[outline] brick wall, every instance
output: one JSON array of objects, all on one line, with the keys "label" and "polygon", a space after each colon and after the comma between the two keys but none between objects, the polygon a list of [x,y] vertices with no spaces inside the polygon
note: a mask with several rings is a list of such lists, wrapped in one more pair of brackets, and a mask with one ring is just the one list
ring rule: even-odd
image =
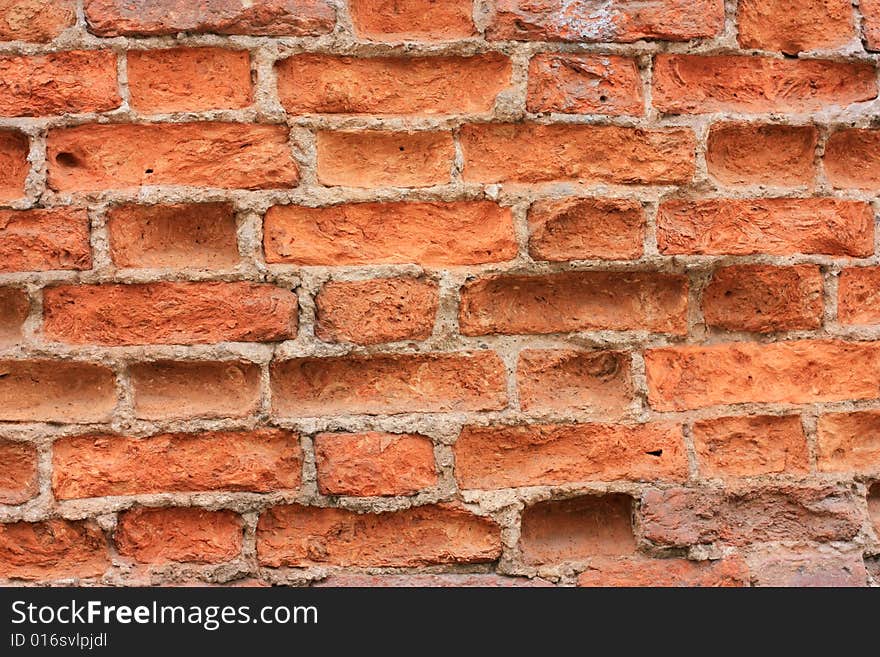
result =
[{"label": "brick wall", "polygon": [[0,0],[0,580],[7,582],[442,585],[788,585],[880,583],[880,245],[875,228],[880,176],[877,61],[880,50],[880,3],[876,0],[581,0],[207,0]]}]

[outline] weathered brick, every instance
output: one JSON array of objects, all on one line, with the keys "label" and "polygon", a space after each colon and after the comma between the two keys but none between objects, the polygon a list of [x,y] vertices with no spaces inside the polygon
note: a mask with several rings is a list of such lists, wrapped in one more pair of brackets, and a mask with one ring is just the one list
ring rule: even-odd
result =
[{"label": "weathered brick", "polygon": [[0,524],[0,578],[7,578],[27,580],[48,580],[97,577],[103,574],[110,564],[105,538],[100,529],[92,522],[52,519],[41,522],[21,522]]},{"label": "weathered brick", "polygon": [[476,31],[472,15],[474,9],[472,0],[349,0],[349,8],[356,34],[360,37],[376,41],[439,41],[465,38],[475,35]]},{"label": "weathered brick", "polygon": [[578,587],[741,587],[749,586],[749,573],[747,565],[741,558],[727,557],[714,561],[697,562],[679,558],[651,559],[640,557],[630,557],[614,558],[605,557],[591,560],[587,569],[578,576]]},{"label": "weathered brick", "polygon": [[488,39],[588,42],[618,42],[627,43],[645,39],[660,39],[670,41],[680,41],[717,35],[722,29],[724,21],[724,2],[720,0],[626,0],[610,3],[600,0],[569,2],[565,0],[546,0],[539,2],[528,0],[496,0],[486,33]]},{"label": "weathered brick", "polygon": [[706,157],[709,173],[720,182],[727,185],[812,186],[816,173],[814,160],[818,137],[816,126],[767,125],[743,123],[715,123],[709,130]]},{"label": "weathered brick", "polygon": [[628,57],[601,55],[539,54],[532,58],[529,67],[527,97],[527,110],[534,113],[551,112],[581,114],[631,115],[644,115],[644,106],[641,77],[635,60]]},{"label": "weathered brick", "polygon": [[328,0],[204,0],[196,4],[188,0],[139,0],[136,4],[126,0],[85,0],[85,11],[89,29],[94,34],[101,36],[173,35],[179,32],[282,36],[307,36],[325,34],[333,30],[336,18],[334,4]]},{"label": "weathered brick", "polygon": [[529,253],[536,260],[562,261],[592,259],[621,260],[638,258],[642,255],[645,232],[645,217],[641,204],[636,201],[620,199],[588,198],[566,198],[562,199],[542,199],[533,203],[528,212],[529,232]]},{"label": "weathered brick", "polygon": [[863,28],[865,47],[869,50],[875,51],[880,50],[880,0],[860,0],[859,4],[859,8],[863,18]]},{"label": "weathered brick", "polygon": [[434,459],[433,445],[430,439],[420,435],[370,432],[357,434],[321,433],[314,438],[315,457],[319,492],[326,495],[375,496],[408,495],[436,485],[438,480]]},{"label": "weathered brick", "polygon": [[239,260],[234,209],[230,203],[186,203],[155,205],[126,204],[113,207],[109,210],[107,223],[111,257],[116,266],[126,268],[220,269],[233,267]]},{"label": "weathered brick", "polygon": [[762,549],[749,555],[749,563],[752,575],[752,585],[759,587],[865,587],[867,578],[867,573],[862,556],[858,551],[845,554],[819,552],[808,548],[804,549],[782,548],[775,547]]},{"label": "weathered brick", "polygon": [[880,540],[880,485],[876,484],[869,489],[867,498],[867,502],[869,518],[873,526],[875,536]]},{"label": "weathered brick", "polygon": [[88,217],[85,209],[73,208],[54,208],[50,209],[16,210],[0,210],[0,272],[64,270],[86,270],[91,268],[92,264],[89,236],[90,230]]},{"label": "weathered brick", "polygon": [[692,433],[700,475],[707,477],[741,477],[771,474],[806,474],[809,470],[809,453],[800,416],[795,415],[779,416],[757,416],[728,417],[700,420],[694,423]]},{"label": "weathered brick", "polygon": [[736,331],[770,332],[803,329],[814,329],[820,327],[824,308],[822,275],[818,267],[813,265],[800,265],[788,267],[779,267],[768,265],[736,265],[716,270],[703,294],[702,308],[705,321],[709,326]]},{"label": "weathered brick", "polygon": [[351,587],[364,588],[391,587],[395,588],[414,587],[424,588],[453,587],[457,588],[468,587],[548,587],[553,585],[545,580],[489,574],[400,574],[372,575],[355,573],[351,574],[340,573],[331,575],[325,579],[312,585],[316,587]]},{"label": "weathered brick", "polygon": [[165,434],[142,438],[106,436],[83,436],[60,438],[53,445],[52,488],[57,499],[68,499],[170,492],[231,491],[270,492],[297,488],[301,481],[302,455],[297,434],[275,429],[261,429],[247,432],[224,431],[195,434]]},{"label": "weathered brick", "polygon": [[117,401],[115,375],[109,368],[92,363],[64,360],[0,360],[0,421],[25,422],[99,422],[108,421]]},{"label": "weathered brick", "polygon": [[795,4],[787,0],[742,0],[737,9],[739,42],[742,47],[766,50],[776,50],[789,54],[796,54],[803,51],[832,49],[845,45],[855,37],[851,0],[800,0]]},{"label": "weathered brick", "polygon": [[136,285],[109,284],[94,286],[58,286],[44,290],[44,332],[47,339],[77,344],[133,345],[138,344],[192,344],[231,341],[279,341],[295,336],[298,310],[296,295],[275,286],[243,282],[162,282]]},{"label": "weathered brick", "polygon": [[520,352],[517,370],[517,379],[521,409],[527,412],[585,411],[597,418],[618,418],[626,413],[632,404],[634,395],[630,369],[630,355],[624,352],[601,350],[588,351],[574,350],[545,350],[527,349]]},{"label": "weathered brick", "polygon": [[525,509],[522,514],[520,548],[524,561],[534,564],[574,561],[580,561],[596,556],[633,554],[637,548],[632,526],[633,500],[630,496],[622,494],[609,494],[601,496],[585,496],[562,500],[537,503]]},{"label": "weathered brick", "polygon": [[464,159],[463,179],[468,182],[493,183],[535,183],[557,181],[577,181],[582,183],[659,184],[685,183],[693,177],[695,140],[692,131],[683,129],[657,130],[612,126],[515,124],[474,124],[461,127],[460,138]]},{"label": "weathered brick", "polygon": [[174,48],[157,50],[132,50],[127,53],[128,81],[132,106],[140,112],[155,113],[182,111],[200,111],[216,109],[233,109],[247,107],[253,102],[249,52],[244,50],[232,50],[220,48]]},{"label": "weathered brick", "polygon": [[39,492],[37,452],[33,444],[0,439],[0,461],[4,465],[0,470],[0,504],[20,504],[36,496]]},{"label": "weathered brick", "polygon": [[475,113],[488,113],[493,109],[497,95],[510,84],[511,64],[507,57],[495,52],[467,57],[449,56],[419,57],[376,57],[360,58],[308,53],[287,58],[276,65],[280,101],[289,114],[356,114],[421,115]]},{"label": "weathered brick", "polygon": [[488,489],[561,484],[587,481],[644,480],[664,480],[681,481],[687,477],[687,460],[680,426],[666,423],[635,425],[603,424],[509,426],[487,427],[468,426],[464,428],[455,445],[456,474],[460,487],[468,489]]},{"label": "weathered brick", "polygon": [[295,187],[299,181],[299,172],[288,143],[289,132],[286,126],[206,122],[193,123],[134,125],[84,125],[50,130],[47,143],[48,181],[50,189],[66,192],[129,188],[150,185],[181,185],[201,187],[257,189]]},{"label": "weathered brick", "polygon": [[687,280],[684,276],[654,272],[613,272],[587,271],[532,276],[526,275],[499,275],[480,278],[465,285],[461,292],[460,329],[463,335],[509,334],[542,334],[604,329],[617,330],[637,330],[683,334],[686,330]]},{"label": "weathered brick", "polygon": [[775,488],[738,488],[722,490],[674,489],[663,490],[651,489],[643,495],[641,507],[641,526],[644,538],[662,545],[681,546],[714,542],[736,545],[746,545],[756,542],[787,541],[810,541],[825,542],[851,539],[860,531],[862,515],[850,490],[828,486],[812,487],[788,485]]},{"label": "weathered brick", "polygon": [[370,131],[319,132],[317,136],[317,173],[319,182],[328,186],[341,185],[355,187],[423,187],[450,183],[454,153],[454,147],[451,133],[423,131],[417,132]]},{"label": "weathered brick", "polygon": [[438,307],[438,287],[436,283],[421,279],[403,278],[388,278],[360,281],[333,281],[326,284],[315,298],[316,313],[315,336],[327,342],[351,342],[359,344],[372,344],[404,340],[424,340],[431,336]]},{"label": "weathered brick", "polygon": [[302,358],[275,362],[271,369],[274,411],[283,416],[316,416],[342,414],[378,414],[494,410],[505,408],[507,401],[504,366],[494,351],[450,354],[386,355],[326,358]]},{"label": "weathered brick", "polygon": [[766,255],[791,255],[800,253],[863,257],[873,254],[874,230],[874,213],[870,206],[863,202],[824,198],[799,199],[777,198],[744,200],[730,199],[673,200],[661,204],[657,220],[657,239],[660,252],[671,255],[697,254]]},{"label": "weathered brick", "polygon": [[872,399],[880,396],[880,382],[872,374],[880,364],[880,343],[825,340],[802,340],[767,344],[742,342],[702,346],[689,346],[652,349],[645,354],[650,405],[657,410],[686,410],[723,404],[762,403],[798,404],[851,399]]},{"label": "weathered brick", "polygon": [[852,268],[843,270],[840,275],[838,285],[838,317],[840,322],[844,324],[875,324],[880,323],[880,267],[866,267],[864,268]]},{"label": "weathered brick", "polygon": [[110,51],[75,51],[26,56],[0,56],[0,116],[42,116],[68,113],[101,112],[117,108],[121,103],[116,80],[116,54]]},{"label": "weathered brick", "polygon": [[490,519],[474,515],[462,509],[442,505],[416,507],[395,512],[359,514],[348,510],[291,505],[272,507],[261,516],[257,529],[257,556],[260,563],[267,567],[321,565],[410,567],[433,564],[494,562],[501,554],[500,528]]},{"label": "weathered brick", "polygon": [[0,41],[17,40],[35,42],[49,42],[76,22],[76,7],[75,0],[0,0]]},{"label": "weathered brick", "polygon": [[149,420],[239,417],[247,416],[259,410],[261,392],[260,385],[261,371],[258,365],[243,361],[157,361],[133,364],[129,368],[133,397],[134,412],[136,417]]},{"label": "weathered brick", "polygon": [[27,318],[30,311],[30,303],[26,290],[20,288],[0,287],[0,348],[14,345],[20,342],[22,337],[23,325]]},{"label": "weathered brick", "polygon": [[120,514],[114,537],[115,544],[119,553],[138,562],[154,564],[174,562],[219,563],[233,559],[241,552],[243,537],[242,523],[240,517],[232,511],[212,511],[196,508],[153,508],[139,507]]},{"label": "weathered brick", "polygon": [[510,210],[488,201],[448,202],[355,203],[318,208],[291,205],[270,207],[266,215],[264,225],[264,246],[267,262],[312,265],[394,264],[413,263],[431,267],[465,265],[505,261],[515,258],[517,250]]},{"label": "weathered brick", "polygon": [[880,131],[871,129],[844,129],[833,133],[829,138],[825,148],[824,159],[825,172],[830,182],[837,188],[875,189],[880,183]]},{"label": "weathered brick", "polygon": [[828,472],[853,472],[865,474],[880,473],[880,410],[867,410],[844,413],[835,413],[823,414],[818,420],[817,447],[817,463],[819,471]]},{"label": "weathered brick", "polygon": [[660,54],[655,59],[653,79],[654,84],[652,102],[657,109],[667,114],[693,114],[723,112],[759,113],[776,112],[802,113],[820,111],[829,107],[842,107],[877,98],[876,70],[871,62],[848,62],[808,59],[793,59],[732,55],[688,55]]},{"label": "weathered brick", "polygon": [[0,130],[0,201],[14,200],[24,196],[25,184],[30,168],[28,160],[30,145],[28,137],[22,133],[14,130]]}]

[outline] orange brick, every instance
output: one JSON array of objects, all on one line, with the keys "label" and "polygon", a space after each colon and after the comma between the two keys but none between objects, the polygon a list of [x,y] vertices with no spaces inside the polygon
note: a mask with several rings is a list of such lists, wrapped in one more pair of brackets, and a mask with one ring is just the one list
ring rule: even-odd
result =
[{"label": "orange brick", "polygon": [[876,70],[870,62],[844,62],[808,59],[791,59],[730,55],[660,55],[655,58],[653,104],[659,111],[670,114],[692,114],[722,112],[764,113],[771,112],[813,112],[832,107],[841,107],[877,98]]},{"label": "orange brick", "polygon": [[110,565],[105,536],[97,526],[87,521],[72,521],[60,519],[53,519],[41,522],[21,522],[0,524],[0,578],[7,578],[39,581],[75,578],[91,578],[101,576]]},{"label": "orange brick", "polygon": [[233,109],[247,107],[252,103],[252,89],[249,51],[217,48],[174,48],[157,50],[132,50],[127,53],[128,80],[133,108],[140,112],[155,113],[182,111],[199,111],[217,109]]},{"label": "orange brick", "polygon": [[359,114],[420,115],[492,112],[497,94],[510,85],[511,65],[508,57],[495,53],[463,57],[454,56],[430,57],[380,57],[358,58],[309,53],[294,56],[277,63],[279,99],[289,114]]},{"label": "orange brick", "polygon": [[638,557],[608,558],[591,559],[588,569],[580,574],[577,581],[579,587],[743,587],[749,585],[749,571],[747,565],[740,557],[726,557],[716,561],[695,562],[677,558],[653,559]]},{"label": "orange brick", "polygon": [[0,0],[0,41],[16,40],[36,42],[49,42],[76,22],[76,9],[75,0]]},{"label": "orange brick", "polygon": [[875,189],[880,182],[880,155],[877,150],[880,146],[880,130],[862,129],[845,129],[836,132],[830,136],[826,145],[824,157],[825,171],[830,182],[838,188]]},{"label": "orange brick", "polygon": [[694,409],[722,404],[763,403],[799,404],[852,399],[871,399],[880,397],[880,382],[871,374],[880,364],[880,343],[824,340],[803,340],[768,344],[742,342],[704,346],[669,347],[649,350],[645,355],[650,404],[654,409],[665,411]]},{"label": "orange brick", "polygon": [[451,132],[387,132],[383,131],[333,132],[318,132],[317,141],[318,164],[317,173],[319,182],[327,186],[341,185],[355,187],[423,187],[450,183],[454,149]]},{"label": "orange brick", "polygon": [[529,68],[527,108],[530,113],[551,112],[581,114],[631,115],[644,115],[644,104],[641,79],[635,59],[620,56],[594,55],[539,54],[532,58]]},{"label": "orange brick", "polygon": [[28,159],[30,144],[27,136],[15,130],[0,130],[0,200],[5,201],[17,199],[24,196],[26,179],[30,170]]},{"label": "orange brick", "polygon": [[848,268],[841,272],[838,285],[838,316],[841,323],[851,325],[880,323],[880,267]]},{"label": "orange brick", "polygon": [[467,489],[492,489],[528,486],[559,485],[586,481],[649,480],[681,481],[687,477],[687,458],[684,447],[681,428],[674,424],[656,423],[635,425],[606,424],[503,426],[487,427],[468,426],[464,428],[455,445],[456,477],[461,487]]},{"label": "orange brick", "polygon": [[408,495],[436,485],[438,480],[434,459],[433,445],[430,439],[419,435],[369,432],[360,434],[346,434],[324,433],[316,435],[314,443],[319,491],[325,495],[375,496]]},{"label": "orange brick", "polygon": [[3,464],[0,474],[0,504],[21,504],[36,496],[39,492],[38,471],[38,455],[35,447],[31,444],[0,439],[0,460]]},{"label": "orange brick", "polygon": [[776,50],[789,54],[796,54],[802,51],[832,49],[845,45],[855,37],[851,0],[799,0],[796,6],[787,0],[743,0],[738,6],[738,36],[741,47],[768,50]]},{"label": "orange brick", "polygon": [[376,41],[439,41],[466,38],[476,34],[472,16],[474,7],[472,0],[350,0],[349,7],[356,34],[360,37]]},{"label": "orange brick", "polygon": [[860,0],[859,4],[859,8],[863,18],[863,27],[865,47],[869,50],[874,51],[880,50],[880,0]]},{"label": "orange brick", "polygon": [[824,414],[819,419],[817,453],[818,469],[823,472],[853,472],[865,474],[880,473],[880,411],[874,410]]},{"label": "orange brick", "polygon": [[86,270],[92,267],[89,220],[85,209],[75,208],[55,208],[51,209],[16,210],[0,210],[0,272],[64,270]]},{"label": "orange brick", "polygon": [[0,287],[0,348],[17,344],[22,338],[23,325],[27,318],[30,311],[30,302],[26,290],[20,288]]}]

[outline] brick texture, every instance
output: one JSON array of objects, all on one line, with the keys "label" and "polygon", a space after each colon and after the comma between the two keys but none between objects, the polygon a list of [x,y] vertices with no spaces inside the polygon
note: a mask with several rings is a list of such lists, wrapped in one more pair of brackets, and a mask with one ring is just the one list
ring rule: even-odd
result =
[{"label": "brick texture", "polygon": [[880,0],[0,0],[0,585],[593,586],[863,586],[880,580],[880,256],[877,233],[880,145],[877,117]]}]

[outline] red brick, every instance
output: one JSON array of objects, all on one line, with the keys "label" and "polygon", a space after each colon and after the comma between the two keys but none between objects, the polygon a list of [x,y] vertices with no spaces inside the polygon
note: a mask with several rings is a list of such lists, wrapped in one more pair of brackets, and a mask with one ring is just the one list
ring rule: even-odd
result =
[{"label": "red brick", "polygon": [[308,53],[293,56],[276,64],[280,102],[290,114],[357,114],[422,115],[476,113],[492,112],[497,94],[510,85],[511,65],[507,57],[495,52],[467,57],[449,56],[419,57],[376,57],[360,58]]},{"label": "red brick", "polygon": [[590,271],[530,276],[526,275],[497,275],[478,279],[465,285],[461,292],[460,329],[463,335],[509,334],[542,334],[597,330],[637,330],[683,334],[686,330],[687,280],[684,276],[654,272],[612,272]]},{"label": "red brick", "polygon": [[875,484],[869,491],[867,499],[869,518],[873,526],[875,534],[880,539],[880,485]]},{"label": "red brick", "polygon": [[47,143],[48,183],[52,190],[67,192],[133,188],[145,185],[183,185],[201,187],[256,189],[295,187],[298,183],[299,174],[288,143],[289,134],[287,126],[206,122],[193,123],[137,125],[84,125],[50,130]]},{"label": "red brick", "polygon": [[795,6],[790,0],[743,0],[737,9],[739,43],[744,48],[775,50],[790,54],[806,51],[837,48],[850,42],[855,36],[851,0],[799,0]]},{"label": "red brick", "polygon": [[316,316],[315,334],[319,339],[329,342],[351,342],[359,344],[373,344],[403,340],[424,340],[432,335],[438,306],[438,285],[428,280],[405,278],[387,278],[361,281],[333,281],[326,284],[315,298]]},{"label": "red brick", "polygon": [[309,507],[292,505],[272,507],[261,516],[257,529],[257,556],[261,565],[269,567],[323,565],[352,566],[385,566],[408,567],[433,564],[477,563],[495,561],[501,554],[500,529],[492,520],[474,515],[462,509],[446,506],[423,506],[393,512],[360,514],[342,509]]},{"label": "red brick", "polygon": [[645,539],[661,545],[680,546],[716,542],[735,545],[747,545],[757,542],[790,541],[808,541],[825,542],[852,539],[861,529],[862,515],[850,490],[828,486],[815,488],[789,485],[776,488],[710,490],[688,489],[648,490],[643,496],[641,508],[641,527]]},{"label": "red brick", "polygon": [[747,565],[742,559],[735,557],[726,557],[716,561],[707,561],[697,562],[679,558],[653,559],[635,557],[607,558],[591,559],[588,569],[578,576],[578,587],[743,587],[749,585],[749,573]]},{"label": "red brick", "polygon": [[398,588],[413,587],[424,588],[453,587],[457,588],[468,587],[491,588],[502,587],[548,587],[553,585],[544,580],[488,574],[400,574],[372,575],[355,573],[351,574],[342,573],[333,575],[312,585],[316,587],[343,587],[372,588],[385,587]]},{"label": "red brick", "polygon": [[243,491],[264,493],[298,488],[301,481],[302,456],[297,434],[275,429],[260,429],[247,432],[224,431],[195,434],[165,434],[142,438],[132,438],[108,436],[82,436],[61,438],[54,443],[53,456],[52,486],[56,498],[63,499],[144,494],[168,492]]},{"label": "red brick", "polygon": [[865,47],[869,50],[875,51],[880,50],[880,0],[860,0],[859,4],[859,8],[863,18],[863,27]]},{"label": "red brick", "polygon": [[880,364],[880,343],[824,340],[802,340],[768,344],[742,342],[704,346],[689,346],[652,349],[645,354],[650,405],[657,410],[676,411],[708,407],[720,404],[767,403],[797,404],[854,399],[872,399],[880,396],[880,382],[872,374]]},{"label": "red brick", "polygon": [[307,36],[325,34],[333,30],[336,20],[336,13],[331,0],[252,0],[245,2],[238,0],[203,0],[196,4],[188,0],[140,0],[134,4],[128,0],[85,0],[85,12],[90,32],[100,36],[174,35],[178,32],[281,36]]},{"label": "red brick", "polygon": [[721,32],[724,21],[723,0],[624,0],[612,3],[589,0],[585,2],[568,2],[564,0],[544,0],[540,2],[529,0],[496,0],[487,31],[487,39],[587,42],[633,42],[643,39],[657,39],[669,41],[680,41],[712,36]]},{"label": "red brick", "polygon": [[634,394],[630,370],[630,355],[624,352],[597,350],[590,351],[572,350],[541,350],[527,349],[520,352],[517,370],[520,405],[525,412],[585,411],[596,417],[618,418],[626,414],[633,402]]},{"label": "red brick", "polygon": [[77,51],[28,56],[0,56],[0,116],[41,116],[70,113],[101,112],[119,107],[121,99],[118,93],[116,77],[116,54],[110,51]]},{"label": "red brick", "polygon": [[680,427],[672,424],[658,423],[635,425],[588,424],[479,427],[470,425],[464,428],[455,445],[456,474],[460,487],[468,489],[487,489],[565,484],[588,481],[645,480],[684,480],[687,475],[687,460]]},{"label": "red brick", "polygon": [[647,184],[671,184],[688,182],[693,177],[695,140],[692,131],[683,129],[657,130],[611,126],[510,124],[475,124],[461,127],[460,139],[465,163],[462,177],[468,182],[493,183],[535,183],[557,181],[577,181],[583,183]]},{"label": "red brick", "polygon": [[382,414],[494,410],[503,409],[507,404],[504,365],[494,351],[452,354],[386,355],[327,358],[303,358],[275,362],[271,369],[274,412],[284,416],[315,416],[345,414]]},{"label": "red brick", "polygon": [[611,494],[602,496],[586,496],[556,501],[541,502],[526,508],[522,513],[520,547],[525,563],[537,564],[579,561],[595,556],[606,555],[627,555],[635,552],[636,544],[632,526],[633,500],[630,496],[622,494]]},{"label": "red brick", "polygon": [[71,521],[60,519],[52,519],[41,522],[21,522],[0,524],[0,578],[31,580],[46,580],[100,577],[110,565],[105,537],[97,526],[87,521]]},{"label": "red brick", "polygon": [[136,417],[149,420],[243,417],[253,414],[259,409],[261,392],[260,385],[261,371],[258,365],[244,361],[156,361],[130,365],[129,372],[133,394],[133,404]]},{"label": "red brick", "polygon": [[322,131],[317,134],[317,175],[320,183],[327,186],[342,185],[356,187],[423,187],[450,183],[454,149],[452,135],[447,132],[390,132],[382,131],[330,132]]},{"label": "red brick", "polygon": [[817,461],[818,469],[823,472],[854,472],[864,474],[880,473],[880,410],[867,410],[844,413],[823,414],[818,420],[817,446]]},{"label": "red brick", "polygon": [[238,515],[230,511],[212,511],[196,508],[151,508],[139,507],[120,514],[114,538],[119,555],[144,563],[157,564],[171,562],[221,563],[233,559],[241,552],[243,537],[242,523]]},{"label": "red brick", "polygon": [[847,554],[831,553],[822,553],[809,548],[775,548],[766,548],[751,554],[749,558],[751,569],[753,586],[760,587],[862,587],[866,586],[867,574],[862,555],[857,552]]},{"label": "red brick", "polygon": [[662,203],[657,220],[658,246],[662,254],[794,255],[800,253],[863,257],[873,254],[874,230],[874,213],[869,205],[862,202],[823,198],[802,199],[772,198],[741,200],[737,199],[673,200]]},{"label": "red brick", "polygon": [[[44,289],[44,333],[49,340],[80,344],[124,345],[147,344],[194,344],[233,341],[280,341],[295,336],[298,310],[296,295],[275,286],[243,282],[162,282],[138,285],[59,286]],[[117,312],[121,308],[127,309],[124,313]]]},{"label": "red brick", "polygon": [[23,325],[27,318],[30,311],[30,302],[26,290],[20,288],[0,287],[0,348],[17,344],[21,341]]},{"label": "red brick", "polygon": [[826,145],[824,159],[825,171],[829,181],[837,188],[853,188],[874,190],[880,182],[880,130],[862,129],[846,129],[832,133]]},{"label": "red brick", "polygon": [[838,285],[838,318],[841,323],[850,325],[859,324],[875,324],[880,323],[880,267],[867,267],[846,269],[841,272]]},{"label": "red brick", "polygon": [[700,474],[705,477],[743,477],[770,474],[806,474],[809,470],[809,454],[800,416],[759,416],[727,417],[701,420],[694,423],[692,433]]},{"label": "red brick", "polygon": [[653,105],[662,112],[672,114],[692,114],[722,112],[760,113],[777,112],[802,113],[819,111],[832,107],[841,107],[877,98],[876,72],[873,63],[728,55],[660,55],[655,58],[653,81]]},{"label": "red brick", "polygon": [[326,495],[376,496],[409,495],[436,485],[438,480],[434,459],[433,445],[430,439],[419,435],[370,432],[359,434],[320,433],[315,438],[315,454],[319,492]]},{"label": "red brick", "polygon": [[779,267],[768,265],[736,265],[716,270],[703,294],[702,310],[707,326],[736,331],[767,332],[817,328],[821,326],[824,307],[822,275],[818,267],[813,265],[802,265],[787,267]]},{"label": "red brick", "polygon": [[0,360],[0,421],[25,422],[101,422],[108,421],[117,401],[115,374],[105,366],[85,362],[41,360]]},{"label": "red brick", "polygon": [[220,269],[233,267],[239,259],[234,209],[231,203],[180,203],[161,205],[142,205],[130,204],[115,206],[109,210],[107,223],[111,256],[115,265],[124,268]]},{"label": "red brick", "polygon": [[16,210],[0,210],[0,272],[66,270],[86,270],[92,267],[89,220],[85,209],[73,208],[55,208],[51,209]]},{"label": "red brick", "polygon": [[549,112],[581,114],[631,115],[644,115],[644,106],[641,77],[635,60],[627,57],[598,55],[539,54],[530,61],[528,76],[527,111],[536,113]]},{"label": "red brick", "polygon": [[357,203],[318,208],[298,206],[273,206],[267,212],[264,225],[264,246],[267,262],[312,265],[400,264],[411,263],[432,267],[479,264],[512,260],[517,254],[511,211],[488,201],[446,202]]},{"label": "red brick", "polygon": [[743,123],[716,123],[710,128],[706,156],[709,173],[720,182],[727,185],[812,186],[817,171],[814,162],[818,134],[815,126],[766,125]]},{"label": "red brick", "polygon": [[35,497],[39,492],[37,451],[35,447],[31,444],[0,439],[0,460],[3,464],[0,474],[0,504],[21,504]]},{"label": "red brick", "polygon": [[233,109],[247,107],[253,102],[249,52],[244,50],[231,50],[219,48],[174,48],[157,50],[132,50],[127,53],[128,82],[131,95],[132,107],[140,112],[155,113],[182,111],[199,111],[217,109]]},{"label": "red brick", "polygon": [[28,137],[22,133],[12,130],[0,130],[0,201],[14,200],[24,196],[26,179],[30,170],[28,159],[30,145]]},{"label": "red brick", "polygon": [[76,11],[75,0],[0,0],[0,41],[15,40],[38,42],[49,42],[76,22]]},{"label": "red brick", "polygon": [[474,7],[472,0],[350,0],[349,4],[352,20],[356,34],[360,37],[376,41],[440,41],[471,37],[476,34],[472,16]]},{"label": "red brick", "polygon": [[529,254],[537,260],[562,261],[592,259],[619,260],[640,258],[642,254],[645,231],[645,216],[640,202],[621,199],[587,198],[542,199],[533,203],[528,213],[529,231]]}]

